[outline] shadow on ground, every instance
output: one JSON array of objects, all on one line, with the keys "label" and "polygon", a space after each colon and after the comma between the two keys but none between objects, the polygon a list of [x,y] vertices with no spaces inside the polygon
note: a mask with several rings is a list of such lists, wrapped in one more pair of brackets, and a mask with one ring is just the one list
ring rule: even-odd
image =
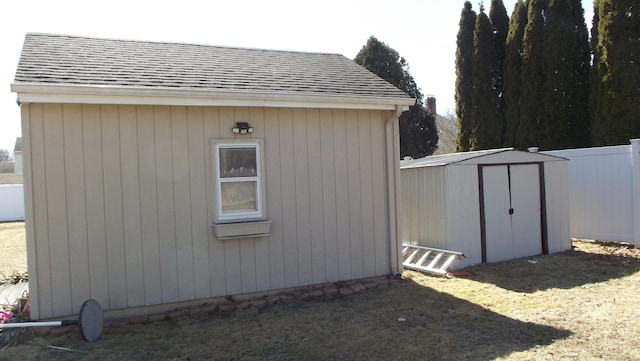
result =
[{"label": "shadow on ground", "polygon": [[[556,288],[569,289],[587,284],[597,283],[628,276],[640,271],[640,259],[629,256],[623,253],[592,253],[576,249],[552,255],[543,255],[510,261],[472,266],[463,269],[470,274],[464,277],[480,282],[494,284],[502,288],[518,292],[532,293],[541,290]],[[627,246],[608,243],[597,243],[598,246],[623,250]]]},{"label": "shadow on ground", "polygon": [[[420,285],[411,280],[397,280],[388,286],[342,298],[295,301],[286,305],[277,305],[262,309],[250,309],[228,313],[216,312],[208,315],[190,316],[174,321],[163,321],[146,324],[106,328],[102,339],[88,345],[75,333],[57,337],[33,337],[0,353],[0,359],[35,359],[62,360],[70,358],[88,360],[141,360],[160,359],[183,360],[213,359],[220,360],[490,360],[543,345],[547,345],[570,336],[570,331],[511,319],[464,300]],[[52,350],[44,345],[56,345],[90,352],[85,355]]]}]

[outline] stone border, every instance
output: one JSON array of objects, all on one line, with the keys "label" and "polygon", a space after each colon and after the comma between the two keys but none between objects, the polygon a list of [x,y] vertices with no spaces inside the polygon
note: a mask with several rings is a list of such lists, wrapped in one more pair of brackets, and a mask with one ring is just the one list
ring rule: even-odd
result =
[{"label": "stone border", "polygon": [[[276,305],[287,305],[295,302],[329,300],[346,297],[366,291],[372,291],[379,288],[386,288],[399,282],[403,279],[387,278],[372,278],[355,281],[342,281],[296,288],[289,291],[284,291],[266,295],[252,299],[234,300],[232,296],[226,296],[226,302],[216,303],[204,303],[198,306],[185,307],[146,316],[142,316],[105,321],[104,328],[111,327],[124,327],[130,325],[139,325],[170,320],[176,320],[186,316],[193,316],[211,314],[216,312],[229,313],[250,308],[261,309]],[[48,327],[35,327],[30,329],[35,333],[42,336],[48,335],[57,336],[72,332],[78,332],[78,325],[70,326]]]}]

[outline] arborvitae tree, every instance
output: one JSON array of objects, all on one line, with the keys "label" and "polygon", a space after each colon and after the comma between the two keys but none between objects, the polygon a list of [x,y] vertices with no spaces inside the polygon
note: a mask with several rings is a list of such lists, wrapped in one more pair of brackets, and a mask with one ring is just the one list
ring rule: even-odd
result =
[{"label": "arborvitae tree", "polygon": [[587,78],[589,57],[588,50],[588,36],[583,16],[583,10],[578,0],[577,9],[573,9],[574,0],[550,0],[544,13],[545,23],[543,41],[543,61],[546,71],[546,76],[543,91],[538,95],[543,102],[544,122],[543,136],[538,145],[543,149],[560,149],[587,145],[588,132],[588,85]]},{"label": "arborvitae tree", "polygon": [[474,50],[472,62],[472,103],[471,114],[472,130],[469,138],[470,150],[488,149],[502,146],[503,125],[498,114],[498,99],[495,93],[495,80],[498,72],[492,24],[481,6],[480,12],[477,17],[474,33]]},{"label": "arborvitae tree", "polygon": [[523,49],[523,40],[524,30],[527,23],[527,8],[523,0],[518,0],[515,6],[510,20],[509,31],[506,42],[506,52],[504,70],[504,92],[506,123],[506,129],[504,146],[516,147],[516,133],[520,118],[519,102],[521,91],[521,69]]},{"label": "arborvitae tree", "polygon": [[640,138],[640,74],[638,70],[640,62],[640,7],[636,1],[622,0],[597,0],[597,12],[599,19],[597,26],[598,36],[598,42],[595,50],[597,62],[595,66],[600,76],[602,94],[599,95],[594,125],[594,134],[600,144],[627,144],[629,139]]},{"label": "arborvitae tree", "polygon": [[400,147],[401,157],[408,156],[419,158],[432,154],[437,147],[438,137],[434,115],[425,110],[423,103],[423,95],[409,72],[409,67],[405,59],[399,55],[396,51],[377,39],[372,35],[357,55],[354,61],[405,92],[416,99],[416,104],[410,107],[409,111],[402,114],[399,119]]},{"label": "arborvitae tree", "polygon": [[581,0],[571,0],[573,15],[573,25],[578,44],[579,52],[577,56],[580,60],[578,78],[583,82],[578,93],[578,97],[583,103],[585,112],[581,114],[572,121],[570,130],[572,135],[574,147],[584,147],[592,145],[590,113],[589,104],[589,78],[591,55],[589,40],[589,34],[585,20],[584,11]]},{"label": "arborvitae tree", "polygon": [[602,87],[602,81],[604,74],[604,67],[600,60],[599,51],[596,51],[599,40],[598,26],[599,20],[599,11],[598,0],[594,0],[593,9],[594,13],[592,21],[590,45],[591,45],[591,54],[592,58],[591,67],[589,74],[589,99],[590,121],[592,133],[592,141],[594,145],[604,145],[604,140],[603,127],[601,123],[602,113],[600,110],[600,101],[604,95]]},{"label": "arborvitae tree", "polygon": [[504,135],[506,131],[506,121],[504,91],[504,67],[506,55],[506,41],[509,30],[509,18],[502,0],[492,0],[490,8],[489,16],[493,29],[496,58],[496,69],[494,82],[495,94],[497,101],[498,108],[497,113],[499,123],[502,124],[501,136],[502,140],[501,143],[504,143]]},{"label": "arborvitae tree", "polygon": [[469,138],[472,126],[470,116],[472,105],[472,65],[473,51],[474,31],[476,20],[476,14],[472,9],[472,4],[467,0],[464,4],[459,21],[459,30],[457,35],[456,66],[456,86],[455,90],[456,114],[458,121],[458,136],[456,142],[456,151],[468,151],[470,147]]},{"label": "arborvitae tree", "polygon": [[523,53],[521,71],[521,79],[522,83],[520,101],[520,123],[517,130],[516,141],[518,148],[524,149],[533,146],[539,146],[544,139],[544,128],[546,124],[544,104],[540,94],[544,94],[547,70],[545,66],[544,58],[543,35],[545,22],[544,13],[546,6],[547,0],[528,0],[527,23],[523,38]]}]

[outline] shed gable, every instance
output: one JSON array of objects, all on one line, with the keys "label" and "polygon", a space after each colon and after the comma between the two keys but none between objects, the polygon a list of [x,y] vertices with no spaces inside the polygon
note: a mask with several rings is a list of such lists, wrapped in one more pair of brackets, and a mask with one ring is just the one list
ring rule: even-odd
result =
[{"label": "shed gable", "polygon": [[[25,164],[25,212],[30,280],[31,316],[37,319],[76,314],[86,298],[98,300],[105,311],[119,313],[155,311],[212,298],[400,273],[398,214],[398,117],[416,100],[341,55],[86,38],[28,33],[12,90],[17,93],[22,115]],[[256,170],[248,176],[237,177],[236,165]],[[237,158],[232,161],[219,155],[227,152]],[[241,123],[254,131],[240,132]]]}]

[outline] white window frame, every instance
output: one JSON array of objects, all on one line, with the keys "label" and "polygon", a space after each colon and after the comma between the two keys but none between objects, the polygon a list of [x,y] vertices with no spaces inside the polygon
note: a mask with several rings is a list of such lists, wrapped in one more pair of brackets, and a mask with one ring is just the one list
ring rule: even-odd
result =
[{"label": "white window frame", "polygon": [[[212,141],[212,149],[215,201],[216,210],[214,223],[231,223],[266,220],[266,212],[264,196],[263,141],[260,139],[250,138],[252,139],[220,139]],[[243,177],[221,178],[220,171],[220,149],[239,148],[255,149],[256,153],[256,176],[250,177]],[[246,211],[232,211],[223,212],[222,205],[222,183],[229,182],[241,182],[244,181],[256,182],[256,210]]]}]

